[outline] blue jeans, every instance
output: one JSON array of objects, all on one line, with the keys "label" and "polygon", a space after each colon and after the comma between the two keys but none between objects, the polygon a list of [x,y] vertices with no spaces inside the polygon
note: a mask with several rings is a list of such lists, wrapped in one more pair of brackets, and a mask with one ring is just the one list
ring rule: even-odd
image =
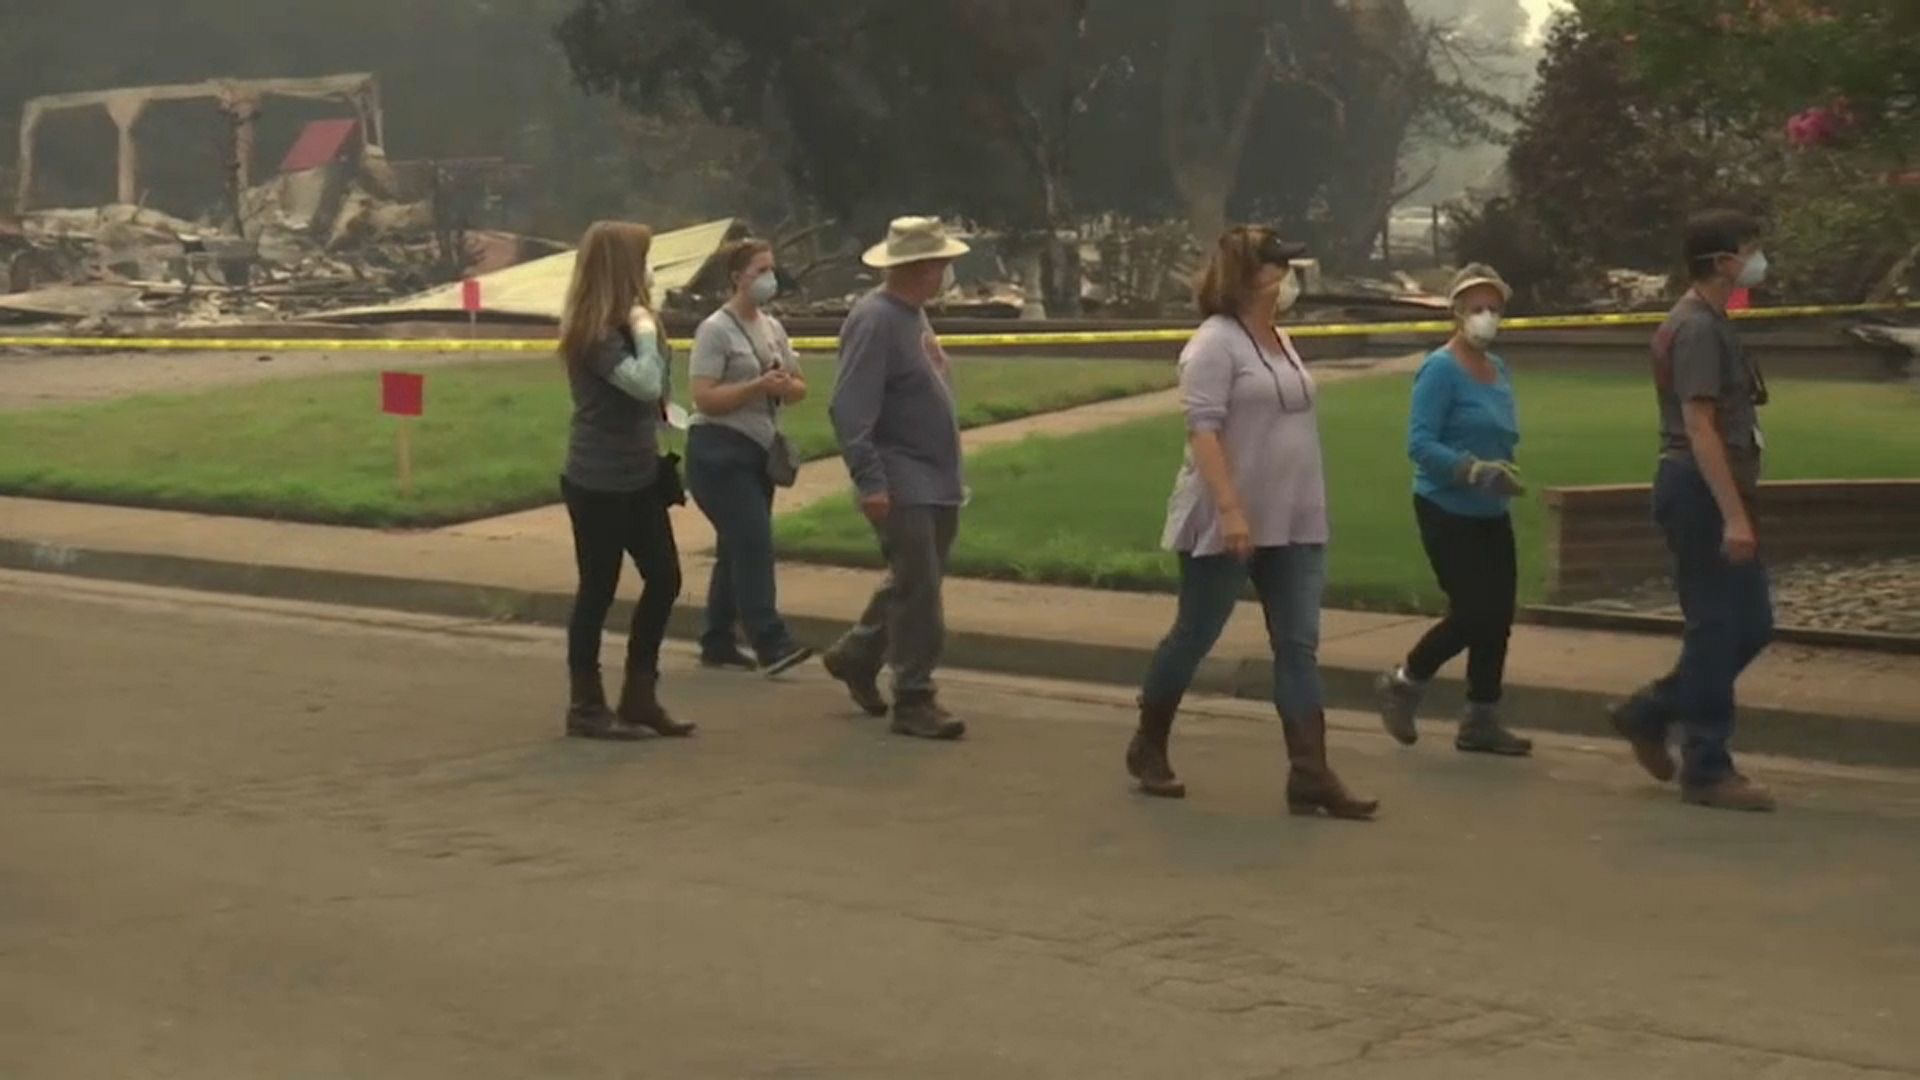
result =
[{"label": "blue jeans", "polygon": [[756,655],[763,664],[779,659],[795,646],[789,630],[777,609],[772,526],[773,485],[767,475],[767,451],[744,434],[719,425],[697,424],[689,431],[686,476],[689,494],[712,524],[716,535],[715,559],[709,585],[702,648],[710,654],[734,649],[736,624],[743,624]]},{"label": "blue jeans", "polygon": [[1326,553],[1324,545],[1293,545],[1261,548],[1244,564],[1229,555],[1199,557],[1180,555],[1181,581],[1176,619],[1149,666],[1142,693],[1146,702],[1168,706],[1179,702],[1191,684],[1198,667],[1217,642],[1250,577],[1262,605],[1273,655],[1273,702],[1283,722],[1296,723],[1322,710],[1324,697],[1317,661],[1320,609],[1326,581]]},{"label": "blue jeans", "polygon": [[1685,624],[1682,652],[1674,670],[1637,693],[1625,712],[1628,723],[1647,736],[1662,736],[1677,723],[1683,730],[1682,785],[1699,786],[1714,783],[1735,771],[1728,745],[1735,726],[1735,685],[1740,675],[1771,641],[1774,625],[1768,573],[1758,560],[1735,565],[1723,553],[1724,520],[1705,480],[1695,464],[1662,460],[1654,486],[1654,518],[1664,532],[1673,559],[1674,577]]}]

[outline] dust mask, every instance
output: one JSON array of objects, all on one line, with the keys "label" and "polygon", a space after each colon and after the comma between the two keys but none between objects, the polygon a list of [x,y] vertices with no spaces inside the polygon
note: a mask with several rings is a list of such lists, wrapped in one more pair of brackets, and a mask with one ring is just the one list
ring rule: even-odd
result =
[{"label": "dust mask", "polygon": [[1276,314],[1283,313],[1291,310],[1300,298],[1302,290],[1297,274],[1288,274],[1279,287],[1275,308]]},{"label": "dust mask", "polygon": [[1765,280],[1769,265],[1763,252],[1755,251],[1753,255],[1745,262],[1735,284],[1743,288],[1752,288],[1761,285]]},{"label": "dust mask", "polygon": [[1476,346],[1483,349],[1490,345],[1497,337],[1501,319],[1499,314],[1491,311],[1480,311],[1466,317],[1464,327],[1466,338]]},{"label": "dust mask", "polygon": [[757,305],[765,305],[774,300],[778,293],[778,283],[776,275],[771,269],[756,277],[748,288],[747,295]]}]

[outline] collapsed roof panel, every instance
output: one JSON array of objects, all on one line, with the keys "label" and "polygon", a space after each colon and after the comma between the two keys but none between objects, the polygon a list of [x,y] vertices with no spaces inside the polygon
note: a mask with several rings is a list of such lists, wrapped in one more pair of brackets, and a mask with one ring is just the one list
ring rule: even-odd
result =
[{"label": "collapsed roof panel", "polygon": [[[559,321],[575,263],[575,252],[567,251],[479,277],[484,312],[492,314]],[[664,300],[665,293],[686,288],[723,245],[736,220],[727,218],[655,236],[651,251],[656,301]],[[320,319],[359,322],[396,321],[418,317],[457,316],[463,313],[462,284],[456,282],[389,304],[347,309],[315,316]]]}]

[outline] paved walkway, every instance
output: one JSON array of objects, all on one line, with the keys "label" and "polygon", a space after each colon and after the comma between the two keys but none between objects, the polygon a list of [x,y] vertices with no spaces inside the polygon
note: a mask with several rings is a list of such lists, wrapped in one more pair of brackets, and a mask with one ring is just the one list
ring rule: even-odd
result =
[{"label": "paved walkway", "polygon": [[684,650],[668,655],[667,697],[702,729],[692,740],[612,746],[558,738],[560,632],[0,574],[0,671],[7,747],[0,764],[0,1075],[12,1080],[368,1078],[403,1080],[981,1080],[1639,1080],[1883,1080],[1920,1075],[1920,1030],[1912,1022],[1920,917],[1919,776],[1755,761],[1786,807],[1765,818],[1688,809],[1617,756],[1549,738],[1533,762],[1469,758],[1432,745],[1406,752],[1343,716],[1331,751],[1348,781],[1383,801],[1373,825],[1286,816],[1281,741],[1248,704],[1207,702],[1181,725],[1174,751],[1193,794],[1183,803],[1145,800],[1128,791],[1118,760],[1131,719],[1122,693],[956,674],[950,700],[973,724],[966,742],[937,746],[889,737],[814,669],[778,683],[693,669]]},{"label": "paved walkway", "polygon": [[[20,499],[0,499],[0,565],[170,585],[447,614],[564,621],[575,581],[567,541],[529,534],[487,537],[441,532],[388,532]],[[1170,597],[956,579],[946,593],[951,662],[957,666],[1121,684],[1132,683],[1173,614]],[[1920,659],[1801,646],[1770,650],[1743,682],[1743,746],[1835,760],[1920,766]],[[1524,727],[1598,734],[1604,732],[1601,704],[1671,664],[1677,642],[1662,638],[1522,625],[1516,631],[1510,669],[1514,719]],[[1398,658],[1418,636],[1424,622],[1399,616],[1328,610],[1324,615],[1322,660],[1331,699],[1349,707],[1366,703],[1372,674]],[[862,571],[787,564],[780,577],[782,607],[805,637],[823,641],[856,616],[877,575]],[[1200,689],[1255,698],[1267,693],[1269,661],[1257,605],[1248,603],[1235,619],[1200,677]],[[688,557],[686,603],[696,604],[709,562]],[[682,610],[676,632],[697,633],[697,610]],[[1452,684],[1436,697],[1436,716],[1457,700]],[[676,510],[676,527],[698,511]]]}]

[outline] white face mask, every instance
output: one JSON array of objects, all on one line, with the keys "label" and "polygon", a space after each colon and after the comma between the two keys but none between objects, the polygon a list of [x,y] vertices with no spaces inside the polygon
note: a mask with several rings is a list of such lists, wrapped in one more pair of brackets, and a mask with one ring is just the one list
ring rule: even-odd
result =
[{"label": "white face mask", "polygon": [[949,263],[944,267],[940,290],[942,295],[952,291],[955,287],[957,279],[953,265]]},{"label": "white face mask", "polygon": [[1283,313],[1292,309],[1302,294],[1302,288],[1297,274],[1289,273],[1280,285],[1275,307],[1276,313]]},{"label": "white face mask", "polygon": [[757,305],[769,304],[778,294],[778,283],[776,275],[773,270],[769,269],[758,276],[748,287],[747,295]]},{"label": "white face mask", "polygon": [[1756,250],[1744,264],[1736,280],[1736,285],[1743,288],[1752,288],[1761,285],[1765,280],[1769,265],[1763,252]]},{"label": "white face mask", "polygon": [[1483,310],[1468,316],[1464,321],[1464,329],[1467,339],[1475,345],[1483,349],[1492,343],[1497,337],[1502,317],[1497,312]]}]

